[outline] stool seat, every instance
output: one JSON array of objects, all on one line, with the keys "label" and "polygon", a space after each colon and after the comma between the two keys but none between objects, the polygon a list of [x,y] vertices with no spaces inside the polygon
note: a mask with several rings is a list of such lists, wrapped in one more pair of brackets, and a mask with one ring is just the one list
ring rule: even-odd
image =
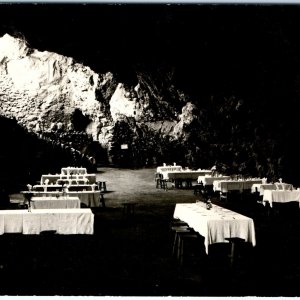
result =
[{"label": "stool seat", "polygon": [[192,232],[192,229],[189,227],[185,225],[181,226],[179,225],[177,226],[172,226],[171,229],[174,233],[174,240],[172,250],[172,256],[176,256],[178,255],[179,239],[179,234],[188,234]]},{"label": "stool seat", "polygon": [[179,225],[183,226],[187,226],[189,225],[185,222],[179,219],[173,219],[171,222],[171,226],[181,226]]}]

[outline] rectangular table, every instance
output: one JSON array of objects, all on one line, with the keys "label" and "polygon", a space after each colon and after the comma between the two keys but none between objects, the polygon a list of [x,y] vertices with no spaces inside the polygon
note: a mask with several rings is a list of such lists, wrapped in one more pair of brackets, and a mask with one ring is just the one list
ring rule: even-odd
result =
[{"label": "rectangular table", "polygon": [[160,173],[171,171],[181,171],[182,169],[182,167],[180,166],[159,166],[158,168],[157,166],[157,171],[155,172]]},{"label": "rectangular table", "polygon": [[216,181],[225,180],[229,180],[230,178],[230,176],[199,176],[197,182],[198,180],[198,183],[202,182],[204,186],[211,185],[213,185],[213,182]]},{"label": "rectangular table", "polygon": [[199,176],[207,174],[208,175],[209,175],[213,172],[210,170],[202,170],[192,171],[188,171],[182,170],[184,171],[171,171],[163,172],[163,178],[166,179],[178,179],[187,180],[185,179],[197,180]]},{"label": "rectangular table", "polygon": [[[49,174],[45,175],[42,175],[41,178],[41,182],[40,182],[42,185],[45,184],[46,179],[48,181],[48,185],[57,183],[57,180],[63,179],[64,180],[69,180],[71,179],[70,175],[54,174]],[[86,175],[79,176],[79,178],[75,175],[72,176],[72,179],[76,181],[77,179],[80,180],[84,179],[84,178],[88,179],[88,183],[91,184],[95,183],[96,181],[96,174],[84,174]]]},{"label": "rectangular table", "polygon": [[262,183],[262,179],[253,179],[249,180],[228,180],[214,181],[213,183],[213,187],[214,191],[221,191],[222,193],[226,193],[229,191],[237,190],[241,191],[250,189],[251,190],[253,184],[255,184]]},{"label": "rectangular table", "polygon": [[[68,191],[67,193],[66,191],[66,196],[71,197],[78,197],[81,203],[85,204],[88,207],[99,207],[100,205],[101,199],[100,196],[104,194],[99,191]],[[37,196],[41,196],[52,197],[61,196],[64,194],[61,192],[53,192],[33,191],[34,195]]]},{"label": "rectangular table", "polygon": [[189,203],[187,204],[176,204],[175,210],[173,216],[185,222],[196,231],[205,238],[205,246],[207,254],[208,252],[208,245],[215,243],[221,243],[228,242],[225,238],[241,238],[255,246],[256,244],[255,232],[253,219],[213,204],[213,208],[209,210],[202,206],[203,203]]},{"label": "rectangular table", "polygon": [[300,191],[298,190],[265,190],[263,196],[263,204],[267,204],[265,203],[269,201],[270,207],[273,207],[273,202],[282,203],[291,202],[295,201],[300,203]]},{"label": "rectangular table", "polygon": [[263,196],[265,190],[275,190],[276,188],[275,184],[269,183],[261,184],[257,183],[259,184],[253,184],[251,188],[251,193],[254,193],[259,192],[260,196]]},{"label": "rectangular table", "polygon": [[69,209],[80,208],[80,199],[77,197],[61,197],[63,196],[57,197],[36,196],[31,198],[31,208],[34,209]]},{"label": "rectangular table", "polygon": [[[71,185],[67,184],[65,185],[64,185],[67,189],[67,191],[93,191],[98,190],[98,185],[94,184],[89,184],[91,185],[85,184],[75,184]],[[63,188],[63,185],[53,184],[50,184],[46,185],[34,185],[32,190],[34,191],[51,192],[58,192],[62,191]]]},{"label": "rectangular table", "polygon": [[94,230],[94,215],[90,209],[36,209],[29,212],[26,210],[0,210],[0,234],[9,233],[38,234],[42,231],[56,230],[57,234],[93,234]]},{"label": "rectangular table", "polygon": [[251,191],[252,193],[259,192],[260,196],[263,196],[265,190],[291,190],[293,189],[293,185],[292,184],[282,183],[268,183],[264,184],[254,184],[251,189]]}]

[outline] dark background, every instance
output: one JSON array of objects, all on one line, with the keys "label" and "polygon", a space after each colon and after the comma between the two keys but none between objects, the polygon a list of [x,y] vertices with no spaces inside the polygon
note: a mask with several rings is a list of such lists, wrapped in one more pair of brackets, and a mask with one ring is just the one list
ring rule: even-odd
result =
[{"label": "dark background", "polygon": [[1,4],[0,9],[1,25],[0,32],[24,36],[31,46],[40,50],[46,50],[72,57],[88,65],[97,72],[113,71],[125,80],[129,80],[137,68],[152,68],[156,66],[171,66],[175,68],[179,85],[189,92],[197,91],[204,95],[217,92],[224,93],[239,94],[253,100],[268,98],[280,102],[299,94],[299,19],[300,7],[295,5],[211,5],[121,4],[46,4]]}]

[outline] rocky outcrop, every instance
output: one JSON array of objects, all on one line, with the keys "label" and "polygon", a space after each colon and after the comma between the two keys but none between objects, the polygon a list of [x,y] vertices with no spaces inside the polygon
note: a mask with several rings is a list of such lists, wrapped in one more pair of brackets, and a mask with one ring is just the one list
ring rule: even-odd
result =
[{"label": "rocky outcrop", "polygon": [[[142,124],[148,124],[148,128],[165,136],[176,138],[182,134],[184,119],[189,119],[189,114],[193,114],[193,109],[189,109],[192,104],[185,106],[184,100],[184,94],[175,89],[168,75],[163,84],[163,77],[153,80],[149,74],[137,74],[136,86],[129,86],[117,81],[112,73],[98,74],[88,67],[76,62],[72,58],[46,51],[41,52],[28,46],[25,40],[13,37],[7,34],[0,38],[0,111],[3,116],[16,119],[18,123],[29,130],[38,134],[42,132],[77,130],[83,131],[89,135],[102,146],[108,148],[113,138],[114,124],[120,120],[125,120],[133,117],[138,128]],[[178,116],[181,112],[183,106],[182,116]]]}]

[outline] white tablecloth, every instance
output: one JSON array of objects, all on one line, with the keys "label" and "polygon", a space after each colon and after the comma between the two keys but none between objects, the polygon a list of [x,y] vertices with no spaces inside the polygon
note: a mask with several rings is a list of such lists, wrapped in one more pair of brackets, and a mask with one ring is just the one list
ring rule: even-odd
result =
[{"label": "white tablecloth", "polygon": [[99,207],[100,205],[100,196],[101,192],[99,191],[80,191],[78,192],[74,191],[70,191],[66,194],[69,196],[78,196],[80,200],[80,202],[84,204],[88,207]]},{"label": "white tablecloth", "polygon": [[209,175],[213,172],[210,170],[202,170],[192,171],[188,171],[182,170],[184,171],[171,171],[163,172],[163,178],[166,179],[188,179],[197,180],[198,177],[205,174]]},{"label": "white tablecloth", "polygon": [[213,204],[213,208],[209,210],[202,206],[203,203],[192,203],[190,204],[176,204],[174,213],[174,217],[186,222],[191,227],[205,238],[205,244],[207,254],[208,252],[208,245],[215,243],[220,243],[229,242],[224,239],[236,237],[244,239],[247,242],[251,242],[254,247],[256,244],[255,232],[253,219]]},{"label": "white tablecloth", "polygon": [[181,171],[182,169],[182,167],[180,166],[160,166],[158,167],[157,168],[157,173],[161,173],[171,171]]},{"label": "white tablecloth", "polygon": [[236,190],[242,191],[244,190],[251,189],[253,184],[262,183],[262,180],[260,179],[255,179],[251,180],[238,180],[214,181],[213,183],[213,187],[214,191],[229,192],[227,191]]},{"label": "white tablecloth", "polygon": [[296,201],[300,203],[300,191],[296,190],[265,190],[263,196],[263,203],[268,202],[270,203],[270,207],[274,206],[273,205],[273,202],[284,203],[289,202]]},{"label": "white tablecloth", "polygon": [[215,177],[211,176],[199,176],[198,178],[198,182],[199,184],[202,180],[202,182],[204,186],[209,185],[213,185],[214,180],[215,181],[222,180],[229,180],[230,178],[230,176],[219,176]]},{"label": "white tablecloth", "polygon": [[56,230],[58,234],[93,234],[94,230],[94,216],[90,209],[36,209],[29,212],[26,210],[0,210],[0,234],[9,233],[38,234],[42,231],[52,230]]},{"label": "white tablecloth", "polygon": [[259,192],[261,196],[264,195],[264,191],[267,190],[291,190],[293,189],[293,185],[292,184],[282,183],[268,183],[266,184],[256,184],[252,185],[251,191],[252,193]]},{"label": "white tablecloth", "polygon": [[[68,185],[67,183],[66,187],[68,191],[93,191],[98,190],[98,186],[95,184],[78,184]],[[53,192],[57,192],[62,191],[62,185],[55,184],[52,184],[48,185],[34,185],[33,187],[33,191],[38,191]]]},{"label": "white tablecloth", "polygon": [[45,197],[32,197],[31,208],[36,209],[65,209],[70,208],[68,209],[80,208],[80,201],[78,197],[49,197],[43,196]]},{"label": "white tablecloth", "polygon": [[[71,178],[71,177],[67,175],[57,174],[48,174],[46,175],[42,175],[41,178],[41,184],[45,184],[45,180],[48,180],[48,184],[56,184],[57,180],[63,179],[64,180],[70,180]],[[88,179],[88,183],[91,184],[95,183],[96,181],[96,174],[85,174],[81,176],[72,175],[72,179],[76,181],[76,180],[81,181],[85,179]],[[69,183],[68,181],[67,183]]]},{"label": "white tablecloth", "polygon": [[[89,207],[99,207],[100,205],[100,196],[101,192],[99,191],[68,191],[67,193],[66,191],[66,196],[71,197],[77,197],[79,198],[81,203],[82,203]],[[42,192],[33,192],[35,196],[41,196],[52,197],[61,196],[64,194],[61,192],[46,192],[40,191]]]},{"label": "white tablecloth", "polygon": [[274,190],[276,189],[275,184],[269,183],[265,183],[267,184],[253,184],[251,188],[251,191],[252,193],[259,192],[259,194],[262,196],[263,195],[265,190]]}]

